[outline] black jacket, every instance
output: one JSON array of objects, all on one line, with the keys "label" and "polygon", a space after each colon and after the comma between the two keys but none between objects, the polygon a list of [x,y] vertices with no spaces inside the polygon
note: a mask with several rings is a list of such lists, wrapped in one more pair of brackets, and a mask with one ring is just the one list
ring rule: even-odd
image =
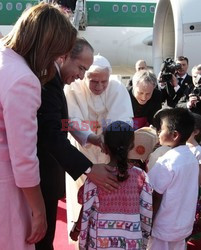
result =
[{"label": "black jacket", "polygon": [[183,81],[181,86],[177,92],[175,92],[174,88],[170,83],[166,85],[167,86],[163,89],[161,89],[162,95],[162,102],[167,101],[167,105],[171,107],[181,106],[185,105],[188,99],[188,97],[191,92],[193,88],[192,76],[188,75],[188,73]]},{"label": "black jacket", "polygon": [[65,189],[65,171],[69,173],[75,181],[88,167],[92,166],[92,164],[83,154],[70,144],[70,142],[67,138],[67,131],[62,131],[62,119],[68,119],[67,105],[65,96],[63,90],[64,86],[58,74],[57,74],[54,79],[47,83],[42,88],[42,103],[40,108],[38,111],[38,144],[37,146],[40,165],[41,187],[43,195],[47,198],[58,199],[63,197]]}]

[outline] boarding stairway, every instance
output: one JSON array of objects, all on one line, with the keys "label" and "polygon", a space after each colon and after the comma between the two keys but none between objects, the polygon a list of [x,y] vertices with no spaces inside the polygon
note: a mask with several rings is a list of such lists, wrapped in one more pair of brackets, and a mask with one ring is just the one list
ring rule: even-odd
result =
[{"label": "boarding stairway", "polygon": [[73,14],[72,23],[77,30],[85,30],[87,25],[87,16],[86,1],[84,0],[77,0],[75,9]]}]

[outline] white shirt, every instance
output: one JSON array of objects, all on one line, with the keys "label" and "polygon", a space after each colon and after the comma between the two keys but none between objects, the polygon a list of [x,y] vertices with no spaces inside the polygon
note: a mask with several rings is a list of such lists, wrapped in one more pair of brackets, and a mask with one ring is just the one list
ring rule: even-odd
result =
[{"label": "white shirt", "polygon": [[193,154],[194,154],[198,161],[201,166],[201,146],[199,145],[198,145],[194,147],[189,147],[189,148]]},{"label": "white shirt", "polygon": [[[182,84],[187,75],[187,73],[181,77],[177,76],[177,80],[180,78],[182,78],[181,82],[179,83]],[[174,87],[175,92],[176,92],[180,89],[180,85],[178,83],[178,85]]]},{"label": "white shirt", "polygon": [[197,200],[198,190],[198,180],[199,168],[198,161],[189,149],[187,145],[183,145],[172,149],[159,159],[153,167],[148,173],[150,180],[150,182],[156,192],[163,195],[160,207],[156,215],[152,230],[152,236],[165,241],[176,241],[184,239],[191,234],[193,226]]}]

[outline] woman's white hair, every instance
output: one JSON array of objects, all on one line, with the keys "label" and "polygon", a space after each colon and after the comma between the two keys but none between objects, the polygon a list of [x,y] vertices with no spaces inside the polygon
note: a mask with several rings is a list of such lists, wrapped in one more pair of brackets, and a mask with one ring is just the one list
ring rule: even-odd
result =
[{"label": "woman's white hair", "polygon": [[143,82],[144,83],[149,83],[153,85],[155,88],[157,85],[157,78],[156,76],[152,71],[148,70],[141,70],[137,72],[136,72],[133,77],[132,80],[133,84],[133,88],[134,87]]}]

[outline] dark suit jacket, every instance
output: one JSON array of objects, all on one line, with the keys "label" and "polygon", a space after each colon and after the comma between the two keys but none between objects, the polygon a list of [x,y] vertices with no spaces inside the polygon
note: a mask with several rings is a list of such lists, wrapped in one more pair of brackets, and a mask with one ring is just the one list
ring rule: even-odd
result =
[{"label": "dark suit jacket", "polygon": [[190,94],[193,88],[192,76],[191,76],[187,74],[184,80],[183,81],[181,86],[177,92],[175,92],[174,88],[171,84],[167,84],[165,88],[163,89],[161,89],[162,95],[162,100],[163,102],[167,100],[167,105],[171,107],[181,106],[185,105],[188,99],[189,94]]},{"label": "dark suit jacket", "polygon": [[68,119],[67,106],[66,99],[63,90],[64,86],[58,74],[57,74],[54,79],[47,83],[42,88],[42,103],[40,108],[38,111],[38,144],[37,146],[40,165],[41,185],[43,196],[50,199],[58,199],[63,197],[65,189],[65,176],[64,171],[68,172],[75,181],[88,167],[92,166],[92,164],[83,154],[70,144],[70,142],[67,138],[67,131],[62,131],[62,119]]}]

